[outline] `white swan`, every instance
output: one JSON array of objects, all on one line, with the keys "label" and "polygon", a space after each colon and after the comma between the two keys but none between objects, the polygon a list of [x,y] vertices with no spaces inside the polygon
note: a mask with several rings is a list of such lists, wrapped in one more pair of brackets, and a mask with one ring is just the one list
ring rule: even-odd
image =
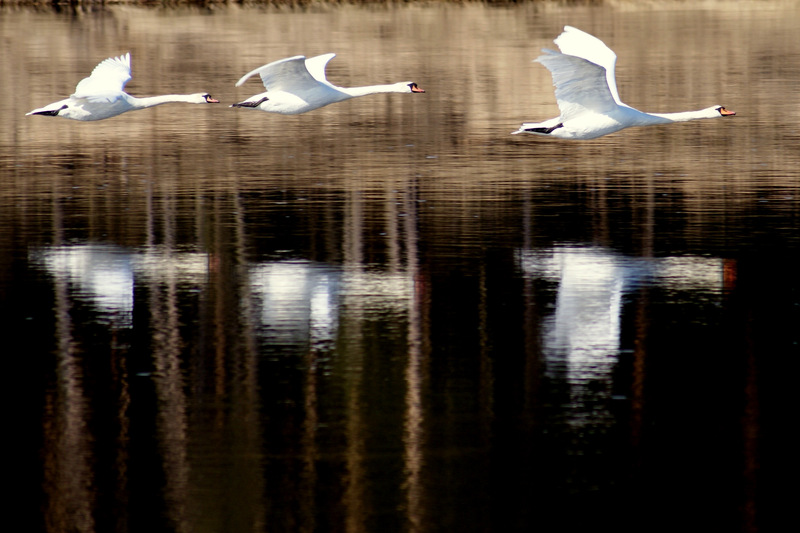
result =
[{"label": "white swan", "polygon": [[616,86],[615,75],[616,54],[599,39],[572,26],[565,26],[564,32],[554,41],[562,52],[544,49],[545,54],[534,60],[544,65],[551,72],[560,116],[540,123],[525,123],[512,134],[527,133],[566,139],[592,139],[615,132],[628,127],[654,125],[735,115],[735,113],[719,105],[696,111],[675,113],[651,114],[639,111],[621,102]]},{"label": "white swan", "polygon": [[74,93],[68,98],[31,111],[25,115],[56,116],[74,120],[91,121],[106,119],[129,111],[147,108],[166,103],[180,102],[201,104],[208,103],[220,103],[207,93],[199,93],[188,95],[167,95],[139,98],[129,95],[123,91],[124,86],[131,79],[130,52],[123,56],[106,59],[96,66],[89,77],[85,78],[78,83]]},{"label": "white swan", "polygon": [[266,91],[234,104],[230,107],[254,108],[267,112],[283,114],[301,114],[334,103],[361,96],[380,93],[425,93],[415,82],[401,82],[393,84],[348,88],[339,87],[332,84],[326,79],[325,69],[327,64],[336,54],[330,53],[306,59],[306,56],[296,56],[269,63],[244,75],[235,85],[240,86],[253,75],[258,74],[261,78]]}]

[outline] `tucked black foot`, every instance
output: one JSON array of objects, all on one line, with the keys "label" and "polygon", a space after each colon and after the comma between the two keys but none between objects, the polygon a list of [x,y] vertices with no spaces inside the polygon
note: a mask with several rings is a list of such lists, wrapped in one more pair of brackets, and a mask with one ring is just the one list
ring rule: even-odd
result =
[{"label": "tucked black foot", "polygon": [[523,130],[527,132],[545,134],[549,134],[559,128],[563,127],[563,123],[560,123],[552,127],[546,128],[541,127],[537,128],[530,128]]},{"label": "tucked black foot", "polygon": [[37,112],[32,114],[36,115],[49,116],[57,116],[61,110],[65,109],[69,106],[63,105],[61,108],[53,110],[43,111]]},{"label": "tucked black foot", "polygon": [[232,104],[231,107],[255,108],[259,106],[269,98],[265,97],[260,100],[256,101],[246,101],[238,103]]}]

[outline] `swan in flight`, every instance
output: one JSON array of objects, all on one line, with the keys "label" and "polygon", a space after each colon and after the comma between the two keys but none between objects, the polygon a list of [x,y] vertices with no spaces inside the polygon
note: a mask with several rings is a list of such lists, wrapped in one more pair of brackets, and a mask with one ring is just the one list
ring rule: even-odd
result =
[{"label": "swan in flight", "polygon": [[525,123],[512,134],[527,133],[566,139],[592,139],[615,132],[628,127],[654,125],[735,115],[735,112],[718,105],[701,110],[675,113],[644,113],[621,102],[616,86],[615,75],[616,54],[599,39],[574,27],[565,26],[564,32],[554,40],[561,52],[543,49],[544,54],[535,60],[545,66],[551,73],[560,116],[540,123]]},{"label": "swan in flight", "polygon": [[306,56],[296,56],[269,63],[244,75],[235,85],[240,86],[256,73],[260,76],[266,91],[234,104],[230,107],[253,108],[267,112],[283,114],[301,114],[331,104],[353,98],[378,93],[425,93],[415,82],[401,82],[393,84],[348,88],[335,86],[326,79],[325,69],[328,62],[335,57],[334,52],[306,59]]},{"label": "swan in flight", "polygon": [[85,78],[78,83],[74,93],[68,98],[29,112],[25,115],[56,116],[74,120],[92,121],[110,118],[129,111],[147,108],[166,103],[176,103],[180,102],[202,104],[220,102],[206,93],[199,93],[187,95],[167,95],[138,98],[130,95],[122,90],[131,77],[130,52],[123,56],[106,59],[96,66],[89,77]]}]

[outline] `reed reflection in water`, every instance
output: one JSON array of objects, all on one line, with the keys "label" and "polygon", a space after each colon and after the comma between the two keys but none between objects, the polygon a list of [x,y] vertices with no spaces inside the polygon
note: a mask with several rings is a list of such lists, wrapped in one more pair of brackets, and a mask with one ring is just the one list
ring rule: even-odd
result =
[{"label": "reed reflection in water", "polygon": [[[212,14],[119,9],[75,19],[44,13],[2,12],[0,37],[16,46],[1,70],[0,196],[3,321],[12,331],[11,358],[21,366],[14,402],[27,422],[19,437],[26,477],[18,483],[33,530],[418,531],[570,530],[602,524],[633,531],[695,526],[707,530],[769,531],[779,520],[780,435],[784,361],[797,347],[798,170],[796,149],[800,68],[783,60],[797,55],[797,11],[779,2],[734,10],[462,5],[319,9],[306,12],[222,9]],[[71,91],[77,78],[100,59],[132,49],[135,95],[207,90],[228,104],[240,96],[233,84],[241,74],[273,58],[336,51],[329,78],[343,85],[414,78],[429,92],[418,97],[384,96],[344,103],[294,118],[228,109],[158,108],[91,125],[24,116],[24,112]],[[637,130],[579,145],[508,136],[521,120],[552,116],[555,107],[549,73],[530,62],[568,23],[600,35],[620,54],[618,79],[624,100],[641,109],[666,111],[721,101],[740,112],[734,121]],[[697,51],[724,50],[726,61],[699,61]]]}]

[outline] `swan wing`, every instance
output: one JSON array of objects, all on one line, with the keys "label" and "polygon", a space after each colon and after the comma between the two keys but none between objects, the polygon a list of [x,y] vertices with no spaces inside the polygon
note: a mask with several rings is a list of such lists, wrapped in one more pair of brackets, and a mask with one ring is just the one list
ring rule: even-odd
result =
[{"label": "swan wing", "polygon": [[564,31],[554,41],[562,53],[581,58],[604,68],[608,88],[617,104],[623,105],[619,97],[615,76],[615,69],[617,58],[616,54],[601,40],[572,26],[565,26]]},{"label": "swan wing", "polygon": [[588,60],[579,57],[545,49],[545,54],[535,60],[544,65],[551,73],[557,101],[563,121],[587,111],[599,113],[606,113],[612,111],[618,107],[618,103],[614,97],[607,83],[606,72],[605,68]]},{"label": "swan wing", "polygon": [[295,94],[301,94],[318,86],[318,82],[307,69],[305,56],[300,55],[280,60],[267,64],[252,71],[243,76],[235,85],[240,86],[249,78],[257,74],[261,77],[262,83],[267,91],[282,91]]},{"label": "swan wing", "polygon": [[313,78],[322,83],[330,85],[326,77],[326,65],[337,55],[334,53],[329,53],[306,59],[305,64],[307,69]]},{"label": "swan wing", "polygon": [[113,101],[119,97],[124,87],[131,78],[130,52],[123,56],[107,58],[96,66],[89,77],[83,79],[77,85],[73,97],[86,99],[95,102]]}]

